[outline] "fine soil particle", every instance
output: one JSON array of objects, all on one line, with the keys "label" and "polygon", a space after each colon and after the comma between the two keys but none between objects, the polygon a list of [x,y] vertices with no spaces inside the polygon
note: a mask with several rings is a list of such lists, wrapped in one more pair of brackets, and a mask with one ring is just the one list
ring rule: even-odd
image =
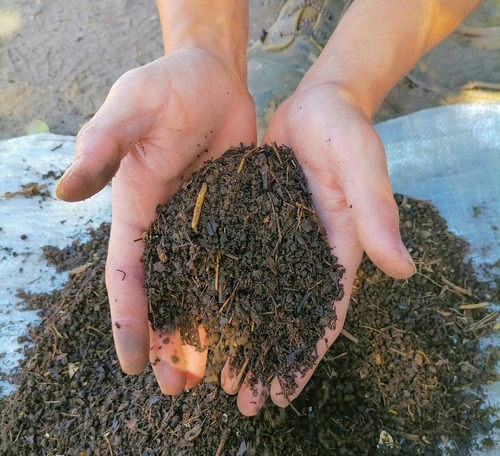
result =
[{"label": "fine soil particle", "polygon": [[148,232],[144,255],[145,285],[153,328],[179,328],[184,340],[199,347],[198,324],[206,327],[209,337],[209,367],[217,373],[228,356],[238,367],[245,366],[252,372],[251,385],[259,378],[265,383],[279,374],[285,394],[293,393],[295,386],[293,372],[305,372],[317,358],[314,349],[326,326],[334,327],[333,303],[344,296],[341,281],[344,270],[332,255],[324,232],[313,209],[310,195],[306,189],[302,172],[290,149],[283,147],[266,146],[231,149],[217,160],[208,162],[162,206],[157,207],[157,218]]},{"label": "fine soil particle", "polygon": [[[486,382],[498,380],[495,370],[497,359],[494,349],[479,346],[480,337],[491,335],[498,315],[487,303],[500,301],[498,290],[478,281],[469,263],[464,260],[468,244],[447,231],[446,223],[429,203],[396,196],[400,211],[402,237],[416,263],[418,272],[408,280],[395,280],[386,276],[366,258],[359,269],[345,327],[356,339],[340,337],[332,346],[304,391],[293,404],[295,408],[279,409],[270,403],[254,418],[244,418],[238,413],[235,398],[225,394],[216,382],[203,381],[199,386],[176,397],[162,396],[150,368],[137,377],[127,376],[120,371],[112,341],[104,275],[109,226],[103,225],[86,245],[77,244],[62,250],[51,249],[51,260],[72,270],[65,289],[48,294],[25,296],[27,308],[41,309],[41,323],[28,331],[31,342],[16,379],[17,391],[0,401],[0,454],[5,455],[195,455],[357,455],[407,455],[470,454],[476,434],[488,432],[498,424],[495,413],[488,408],[481,391]],[[75,267],[71,257],[80,257],[80,268]],[[485,448],[493,444],[488,437],[484,442]]]}]

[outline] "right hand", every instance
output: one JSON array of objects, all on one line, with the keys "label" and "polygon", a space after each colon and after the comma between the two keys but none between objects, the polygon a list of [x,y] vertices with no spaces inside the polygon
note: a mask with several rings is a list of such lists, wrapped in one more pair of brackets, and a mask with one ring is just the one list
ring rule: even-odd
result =
[{"label": "right hand", "polygon": [[[403,279],[415,273],[415,266],[400,237],[398,210],[390,185],[384,148],[369,118],[355,99],[337,84],[300,84],[293,95],[280,105],[270,122],[262,142],[284,144],[292,148],[302,168],[319,219],[325,228],[332,252],[346,271],[342,279],[345,295],[338,303],[327,303],[335,306],[336,316],[335,329],[325,328],[325,334],[317,343],[315,353],[319,356],[313,367],[305,375],[295,374],[296,388],[292,395],[282,390],[280,379],[274,379],[270,386],[259,382],[251,388],[248,382],[249,376],[239,389],[238,406],[244,415],[256,415],[269,395],[279,407],[285,407],[301,393],[321,360],[343,329],[355,276],[364,251],[379,268],[392,277]],[[237,382],[230,366],[226,365],[222,373],[222,386],[228,394],[232,393]]]}]

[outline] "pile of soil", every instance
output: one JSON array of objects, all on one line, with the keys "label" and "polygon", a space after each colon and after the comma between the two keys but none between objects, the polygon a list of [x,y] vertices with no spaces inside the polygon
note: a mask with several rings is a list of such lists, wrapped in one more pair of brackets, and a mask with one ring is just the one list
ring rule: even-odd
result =
[{"label": "pile of soil", "polygon": [[290,148],[273,146],[243,147],[229,150],[218,160],[206,162],[164,205],[157,208],[157,218],[147,233],[143,259],[150,320],[154,329],[179,328],[184,341],[200,347],[198,325],[204,325],[209,335],[209,365],[213,371],[219,372],[228,355],[238,369],[244,365],[251,373],[251,386],[260,378],[265,385],[278,375],[286,395],[295,391],[293,372],[306,372],[317,359],[315,345],[324,334],[326,325],[333,329],[335,317],[332,304],[343,297],[344,291],[340,282],[344,271],[332,254],[324,232],[315,214],[302,171]]},{"label": "pile of soil", "polygon": [[[282,455],[439,454],[468,455],[478,433],[486,433],[499,424],[493,411],[488,409],[481,392],[481,386],[498,379],[495,370],[497,355],[493,347],[482,349],[478,341],[494,331],[497,315],[488,303],[500,301],[499,290],[479,281],[465,259],[468,249],[466,242],[450,233],[436,209],[427,203],[396,196],[400,211],[402,237],[419,269],[413,278],[401,281],[388,278],[365,258],[359,270],[346,323],[351,338],[340,337],[333,345],[304,391],[291,407],[284,410],[269,404],[253,419],[239,415],[234,397],[226,395],[217,383],[205,381],[195,388],[176,397],[162,396],[150,368],[137,377],[127,376],[121,372],[113,346],[104,276],[109,226],[103,225],[85,245],[77,242],[63,250],[47,248],[47,256],[62,270],[72,270],[65,288],[49,294],[25,296],[27,308],[41,309],[42,321],[29,331],[30,345],[15,381],[18,387],[15,393],[0,400],[0,454],[131,455]],[[207,226],[200,216],[199,233]],[[493,442],[485,437],[482,444],[487,447]]]}]

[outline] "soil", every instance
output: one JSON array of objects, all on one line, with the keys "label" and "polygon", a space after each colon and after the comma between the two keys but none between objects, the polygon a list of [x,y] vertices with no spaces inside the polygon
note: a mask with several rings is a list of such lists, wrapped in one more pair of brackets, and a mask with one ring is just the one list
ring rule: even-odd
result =
[{"label": "soil", "polygon": [[[255,418],[245,418],[238,413],[234,397],[227,396],[217,383],[204,381],[197,387],[174,398],[161,395],[150,367],[140,376],[126,376],[121,372],[113,346],[104,277],[109,226],[103,225],[86,244],[75,243],[62,251],[47,247],[48,258],[62,270],[71,269],[70,278],[64,289],[48,295],[25,296],[27,307],[43,310],[41,324],[28,332],[32,345],[26,349],[26,358],[16,378],[17,392],[0,400],[0,454],[5,455],[112,455],[307,455],[438,454],[469,455],[477,433],[486,433],[499,423],[481,395],[482,386],[498,378],[494,370],[497,354],[494,349],[481,347],[479,338],[491,334],[497,315],[487,303],[500,300],[499,292],[478,281],[470,265],[464,259],[468,248],[466,242],[447,231],[445,222],[430,204],[396,195],[400,210],[402,236],[417,265],[418,271],[411,279],[402,281],[389,278],[365,258],[359,270],[346,325],[353,338],[341,337],[335,342],[301,396],[285,411],[269,404]],[[482,444],[487,448],[491,441],[485,438]]]},{"label": "soil", "polygon": [[302,171],[290,148],[273,146],[232,148],[216,161],[209,161],[162,206],[157,207],[157,218],[148,232],[143,259],[150,317],[154,329],[179,328],[184,340],[201,348],[198,338],[198,324],[205,326],[209,335],[209,365],[217,373],[228,356],[241,368],[245,365],[252,374],[250,381],[251,386],[260,378],[265,383],[277,376],[283,375],[285,395],[295,391],[293,372],[306,372],[318,357],[314,350],[317,340],[324,336],[326,326],[333,327],[335,317],[332,304],[343,297],[344,291],[340,281],[345,271],[332,254],[324,231],[316,217]]}]

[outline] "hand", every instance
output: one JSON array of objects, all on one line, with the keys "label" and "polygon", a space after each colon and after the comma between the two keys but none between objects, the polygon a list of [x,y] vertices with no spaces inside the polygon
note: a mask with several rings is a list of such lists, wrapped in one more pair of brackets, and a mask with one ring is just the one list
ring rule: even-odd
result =
[{"label": "hand", "polygon": [[[231,146],[256,142],[255,114],[253,102],[246,88],[246,78],[227,62],[200,48],[193,47],[175,51],[143,67],[128,72],[115,83],[102,107],[95,116],[78,134],[74,162],[60,181],[57,192],[59,197],[70,202],[90,197],[101,189],[113,178],[112,193],[112,222],[106,270],[106,279],[116,351],[123,370],[129,374],[141,373],[150,358],[163,394],[177,394],[199,382],[204,374],[207,352],[199,352],[193,347],[181,344],[179,330],[172,334],[153,332],[149,327],[147,302],[143,284],[142,256],[143,242],[135,242],[156,218],[155,207],[165,202],[178,187],[182,180],[205,161],[220,155]],[[206,343],[206,334],[201,326],[200,333],[202,344]]]},{"label": "hand", "polygon": [[[374,263],[386,273],[396,278],[406,278],[414,273],[415,267],[400,238],[398,210],[391,191],[383,146],[368,117],[352,97],[335,84],[299,86],[295,94],[281,105],[268,126],[263,142],[285,144],[293,149],[303,169],[318,217],[326,229],[329,242],[334,254],[346,270],[343,280],[345,295],[343,299],[335,304],[337,319],[334,330],[327,329],[324,338],[317,343],[318,359],[315,367],[304,376],[296,375],[297,388],[293,395],[287,397],[282,393],[279,380],[274,380],[269,389],[258,383],[252,390],[245,384],[239,389],[238,402],[241,411],[247,415],[255,415],[262,406],[268,394],[278,406],[285,407],[300,394],[327,350],[339,335],[345,320],[355,274],[365,251]],[[225,391],[231,394],[235,380],[227,364],[222,372],[222,384]]]},{"label": "hand", "polygon": [[[337,26],[332,36],[316,61],[308,71],[294,94],[278,108],[267,129],[262,142],[284,144],[292,148],[302,166],[318,217],[325,227],[334,254],[346,270],[343,280],[345,297],[335,304],[337,319],[334,331],[326,329],[325,337],[317,343],[318,363],[341,332],[345,319],[354,278],[364,250],[374,263],[386,273],[396,278],[407,278],[415,272],[415,267],[400,238],[398,210],[391,191],[383,146],[371,123],[371,117],[393,86],[411,69],[421,56],[451,32],[471,11],[480,1],[476,0],[461,2],[445,1],[431,7],[425,2],[400,2],[396,0],[367,0],[353,2]],[[284,407],[299,395],[314,372],[314,367],[304,376],[296,375],[297,388],[293,395],[286,396],[281,390],[280,381],[274,380],[269,389],[259,382],[252,390],[244,383],[238,393],[238,403],[241,411],[248,415],[256,414],[269,394],[277,405]],[[221,381],[225,391],[231,393],[236,382],[228,365],[222,371]],[[404,17],[405,21],[393,21],[395,16]]]}]

